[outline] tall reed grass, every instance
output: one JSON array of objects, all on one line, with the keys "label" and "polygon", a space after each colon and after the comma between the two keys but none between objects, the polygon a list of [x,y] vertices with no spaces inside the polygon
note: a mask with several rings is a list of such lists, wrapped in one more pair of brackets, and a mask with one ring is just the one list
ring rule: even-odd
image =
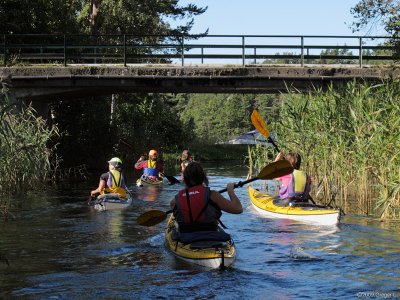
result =
[{"label": "tall reed grass", "polygon": [[32,107],[25,107],[22,103],[10,98],[8,84],[1,81],[0,105],[0,194],[23,193],[30,189],[37,188],[42,188],[47,181],[51,179],[51,170],[55,167],[51,156],[54,154],[55,146],[49,147],[49,141],[58,135],[58,129],[55,127],[49,128],[45,121],[40,117],[36,117],[35,112]]},{"label": "tall reed grass", "polygon": [[[316,90],[304,95],[293,92],[284,97],[280,109],[280,116],[278,120],[268,120],[268,116],[262,116],[268,121],[272,121],[269,126],[271,131],[276,132],[279,138],[278,142],[285,151],[295,151],[300,153],[303,158],[302,168],[308,171],[312,177],[315,195],[323,202],[335,203],[346,210],[361,214],[376,215],[386,219],[400,219],[400,81],[388,80],[372,86],[354,81],[336,89],[331,87],[326,91]],[[257,149],[251,154],[253,163],[263,165],[268,161],[268,156],[259,156],[264,150]]]}]

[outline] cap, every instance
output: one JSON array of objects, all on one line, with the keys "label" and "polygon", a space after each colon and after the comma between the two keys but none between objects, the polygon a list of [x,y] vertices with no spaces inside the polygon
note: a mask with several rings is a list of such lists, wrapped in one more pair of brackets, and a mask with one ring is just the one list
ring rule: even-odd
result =
[{"label": "cap", "polygon": [[115,167],[118,167],[122,165],[122,163],[121,159],[118,158],[118,157],[114,157],[107,162]]}]

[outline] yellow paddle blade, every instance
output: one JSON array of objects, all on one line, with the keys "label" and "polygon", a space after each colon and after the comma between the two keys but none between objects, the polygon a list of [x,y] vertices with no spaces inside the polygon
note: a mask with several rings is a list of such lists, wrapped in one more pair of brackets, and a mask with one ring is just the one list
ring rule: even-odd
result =
[{"label": "yellow paddle blade", "polygon": [[280,161],[273,162],[269,164],[261,170],[257,177],[260,179],[272,179],[276,178],[292,173],[294,169],[290,162],[286,160],[278,160]]},{"label": "yellow paddle blade", "polygon": [[260,115],[257,110],[254,109],[252,113],[251,118],[252,123],[257,130],[264,136],[268,138],[270,137],[270,134],[266,124]]},{"label": "yellow paddle blade", "polygon": [[159,210],[151,210],[144,213],[137,218],[137,224],[149,227],[157,224],[165,220],[167,216],[166,212]]}]

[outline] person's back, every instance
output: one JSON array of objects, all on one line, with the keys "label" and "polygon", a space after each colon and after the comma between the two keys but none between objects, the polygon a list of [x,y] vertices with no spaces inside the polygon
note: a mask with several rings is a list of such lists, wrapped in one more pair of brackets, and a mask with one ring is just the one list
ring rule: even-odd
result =
[{"label": "person's back", "polygon": [[191,162],[185,169],[183,173],[183,177],[186,187],[180,191],[171,202],[171,206],[173,209],[173,213],[175,220],[179,225],[179,232],[209,231],[214,231],[218,229],[219,219],[223,211],[236,214],[241,213],[243,210],[239,200],[233,191],[234,187],[233,183],[226,185],[231,202],[227,200],[219,193],[208,188],[208,179],[200,164],[196,162]]},{"label": "person's back", "polygon": [[175,208],[174,213],[175,221],[179,223],[180,232],[207,231],[216,231],[218,227],[218,220],[222,214],[220,209],[210,202],[210,188],[203,185],[197,185],[180,191],[175,197]]},{"label": "person's back", "polygon": [[[279,195],[282,200],[282,204],[286,205],[290,202],[305,202],[309,200],[310,196],[310,192],[311,180],[309,176],[305,172],[300,170],[301,160],[301,156],[297,153],[293,152],[289,152],[285,158],[290,162],[294,169],[294,171],[290,174],[289,174],[276,179],[281,182],[281,186],[279,191]],[[284,154],[279,153],[276,160],[282,159]]]},{"label": "person's back", "polygon": [[123,198],[127,197],[127,188],[125,182],[124,177],[121,171],[122,162],[119,158],[115,157],[108,161],[109,167],[109,171],[105,173],[101,174],[98,188],[90,192],[92,197],[97,194],[114,193],[119,194],[119,196]]}]

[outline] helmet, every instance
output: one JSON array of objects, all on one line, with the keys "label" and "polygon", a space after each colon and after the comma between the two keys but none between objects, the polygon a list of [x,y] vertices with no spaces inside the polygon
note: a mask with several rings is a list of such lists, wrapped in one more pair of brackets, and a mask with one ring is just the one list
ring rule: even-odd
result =
[{"label": "helmet", "polygon": [[158,152],[157,151],[152,149],[152,150],[149,151],[149,156],[157,156],[158,154]]},{"label": "helmet", "polygon": [[114,157],[108,161],[108,163],[115,167],[121,167],[122,163],[121,159],[118,158],[118,157]]}]

